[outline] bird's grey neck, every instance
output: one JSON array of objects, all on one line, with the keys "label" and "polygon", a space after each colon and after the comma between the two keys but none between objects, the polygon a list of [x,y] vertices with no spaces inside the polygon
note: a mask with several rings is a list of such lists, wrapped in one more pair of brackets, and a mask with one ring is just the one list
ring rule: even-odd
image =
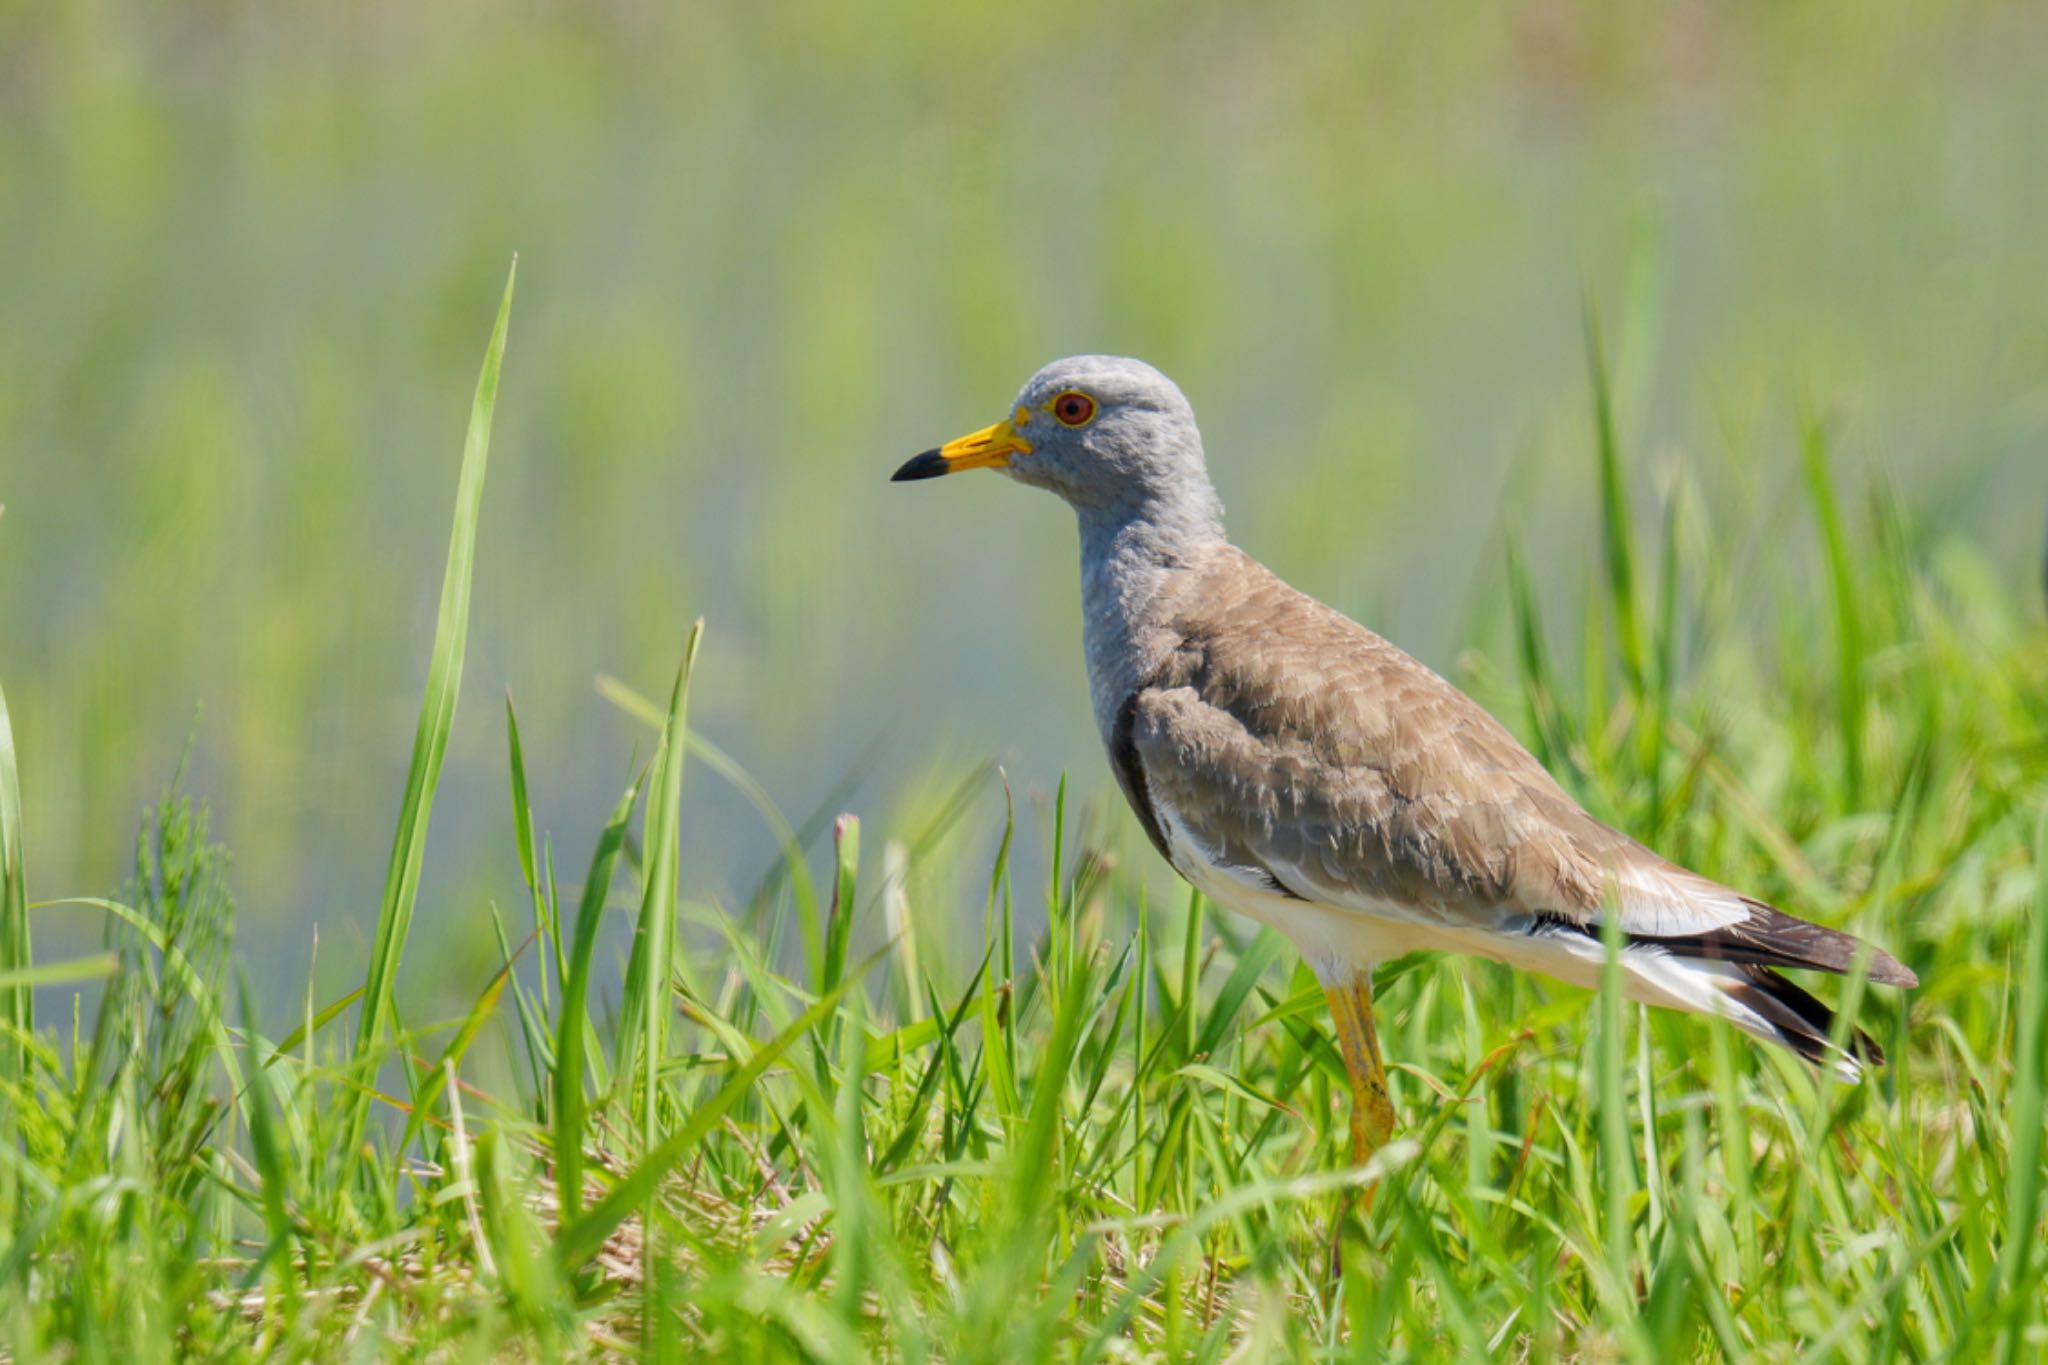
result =
[{"label": "bird's grey neck", "polygon": [[1218,500],[1206,484],[1174,500],[1150,499],[1114,507],[1078,507],[1085,651],[1089,666],[1092,702],[1102,735],[1109,740],[1118,711],[1131,693],[1155,675],[1177,643],[1171,639],[1172,590],[1179,576],[1199,569],[1227,544]]}]

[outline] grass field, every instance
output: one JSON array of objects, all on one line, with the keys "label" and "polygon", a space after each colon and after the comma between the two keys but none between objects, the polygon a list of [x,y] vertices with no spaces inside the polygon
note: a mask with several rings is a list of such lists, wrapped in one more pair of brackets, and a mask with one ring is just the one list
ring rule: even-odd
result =
[{"label": "grass field", "polygon": [[[2048,527],[2048,7],[2016,0],[1395,5],[783,0],[0,4],[0,1357],[25,1360],[521,1358],[2048,1360],[2048,875]],[[1377,987],[1402,1133],[1372,1173],[1348,1172],[1344,1082],[1317,991],[1286,945],[1188,897],[1125,812],[1098,751],[1078,658],[1071,517],[1053,501],[982,477],[906,492],[885,479],[912,452],[991,420],[1037,365],[1082,350],[1142,355],[1188,391],[1239,544],[1471,690],[1597,814],[1710,875],[1883,945],[1920,974],[1916,992],[1808,979],[1880,1040],[1895,1064],[1848,1089],[1714,1026],[1460,960],[1393,963]],[[520,273],[464,434],[465,405],[513,253]]]},{"label": "grass field", "polygon": [[[1346,1170],[1342,1080],[1316,987],[1282,942],[1187,900],[1150,900],[1123,826],[1053,802],[1043,917],[1021,914],[1011,888],[1026,846],[1008,823],[974,907],[918,904],[915,872],[989,811],[985,774],[921,822],[876,832],[839,818],[819,877],[785,825],[789,856],[744,904],[719,905],[678,884],[683,787],[732,764],[688,729],[693,666],[718,648],[717,622],[689,632],[667,697],[614,696],[647,725],[643,753],[592,849],[558,849],[536,822],[514,706],[503,713],[508,830],[529,903],[486,910],[503,954],[455,1018],[401,1017],[394,987],[412,941],[432,811],[457,713],[491,428],[512,295],[509,283],[471,415],[426,686],[374,939],[353,989],[266,1017],[234,952],[229,866],[201,803],[174,784],[140,831],[132,887],[118,900],[30,902],[14,744],[0,703],[0,1044],[0,1327],[14,1359],[646,1357],[1010,1360],[1133,1358],[2031,1360],[2048,1353],[2042,1112],[2048,1069],[2048,633],[1957,544],[1927,535],[1895,498],[1837,489],[1824,425],[1798,433],[1821,590],[1784,596],[1762,631],[1790,645],[1766,678],[1701,508],[1667,499],[1661,537],[1630,532],[1628,462],[1611,431],[1602,344],[1588,336],[1588,463],[1602,492],[1599,578],[1569,622],[1543,621],[1515,556],[1504,583],[1516,657],[1469,657],[1465,682],[1509,718],[1591,808],[1725,879],[1886,944],[1921,975],[1917,993],[1839,990],[1894,1063],[1862,1087],[1832,1085],[1718,1027],[1466,963],[1410,958],[1382,970],[1378,992],[1403,1134],[1366,1172]],[[32,925],[89,908],[110,925],[106,952],[54,961],[31,952]],[[933,923],[980,918],[966,969],[929,942]],[[64,987],[91,982],[97,1004],[49,1011]]]}]

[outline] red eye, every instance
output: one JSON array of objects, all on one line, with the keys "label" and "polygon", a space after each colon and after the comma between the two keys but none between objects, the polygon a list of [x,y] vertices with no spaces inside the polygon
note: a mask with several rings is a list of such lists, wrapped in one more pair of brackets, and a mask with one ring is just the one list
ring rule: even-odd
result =
[{"label": "red eye", "polygon": [[1069,427],[1080,427],[1091,421],[1096,412],[1096,403],[1088,395],[1075,391],[1067,391],[1057,396],[1052,405],[1052,411],[1057,420]]}]

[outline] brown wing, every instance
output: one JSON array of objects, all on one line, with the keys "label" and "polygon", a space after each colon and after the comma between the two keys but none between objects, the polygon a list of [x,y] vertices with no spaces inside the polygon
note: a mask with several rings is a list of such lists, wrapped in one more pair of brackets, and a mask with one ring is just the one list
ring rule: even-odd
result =
[{"label": "brown wing", "polygon": [[[1185,587],[1170,616],[1179,647],[1128,704],[1133,774],[1119,776],[1155,809],[1139,808],[1155,841],[1167,814],[1219,862],[1258,869],[1294,896],[1340,907],[1406,914],[1444,925],[1510,931],[1547,925],[1596,930],[1611,885],[1631,938],[1670,941],[1690,954],[1763,964],[1845,969],[1859,946],[1854,938],[1794,919],[1675,865],[1584,812],[1510,733],[1468,697],[1392,644],[1278,580],[1255,561],[1234,553]],[[1871,978],[1910,982],[1910,972],[1877,952]]]}]

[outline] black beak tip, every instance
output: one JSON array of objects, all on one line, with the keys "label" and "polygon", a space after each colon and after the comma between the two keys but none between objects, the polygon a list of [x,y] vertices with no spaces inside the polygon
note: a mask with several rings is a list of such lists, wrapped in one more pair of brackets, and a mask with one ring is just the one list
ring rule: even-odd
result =
[{"label": "black beak tip", "polygon": [[949,466],[937,448],[918,454],[899,467],[891,477],[892,482],[916,481],[941,476],[949,472]]}]

